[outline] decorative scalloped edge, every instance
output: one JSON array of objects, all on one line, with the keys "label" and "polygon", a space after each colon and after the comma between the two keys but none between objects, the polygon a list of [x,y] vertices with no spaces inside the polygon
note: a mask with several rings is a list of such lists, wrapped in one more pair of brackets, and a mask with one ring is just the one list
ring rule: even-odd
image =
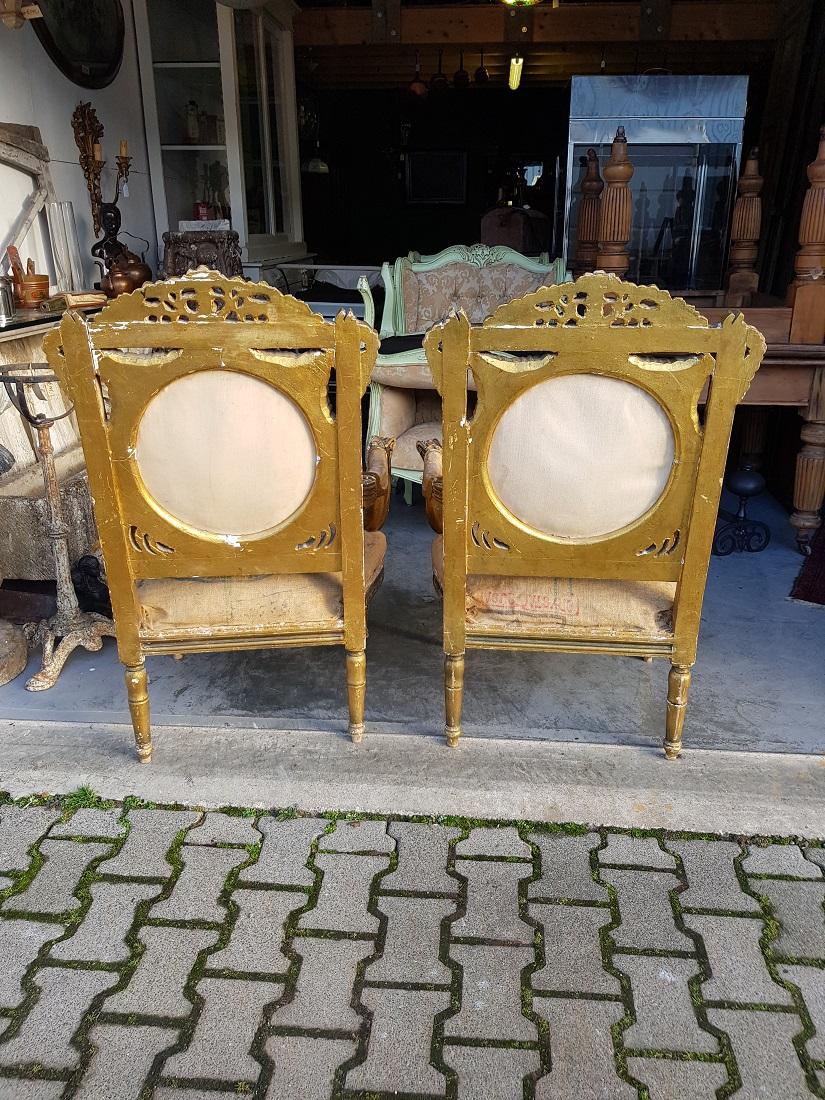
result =
[{"label": "decorative scalloped edge", "polygon": [[[481,324],[484,328],[510,323],[526,324],[530,310],[535,311],[535,324],[547,324],[549,319],[553,327],[631,327],[622,319],[629,314],[649,310],[651,316],[640,319],[638,327],[651,327],[656,323],[652,316],[660,311],[667,322],[688,322],[693,326],[709,327],[710,323],[694,306],[658,287],[639,285],[622,280],[614,274],[598,272],[583,275],[573,282],[550,285],[500,306]],[[625,307],[616,311],[615,306]]]},{"label": "decorative scalloped edge", "polygon": [[[312,311],[307,304],[281,292],[268,284],[248,282],[239,277],[229,277],[205,267],[199,267],[180,277],[147,283],[130,293],[119,295],[88,321],[91,326],[118,322],[162,319],[184,321],[192,317],[200,322],[255,321],[267,322],[289,320],[312,321],[318,328],[331,324]],[[208,301],[209,309],[193,309],[186,306],[187,299],[199,303],[204,296]],[[228,303],[237,304],[240,299],[240,308],[227,308]],[[223,302],[219,309],[212,308],[217,301]],[[221,294],[214,292],[219,287]]]}]

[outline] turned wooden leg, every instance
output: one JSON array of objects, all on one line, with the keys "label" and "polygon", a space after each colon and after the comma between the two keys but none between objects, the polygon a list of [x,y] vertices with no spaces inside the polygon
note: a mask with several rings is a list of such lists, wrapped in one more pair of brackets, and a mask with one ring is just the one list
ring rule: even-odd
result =
[{"label": "turned wooden leg", "polygon": [[456,655],[446,654],[445,659],[445,702],[446,718],[445,733],[449,747],[456,747],[461,733],[461,715],[463,700],[464,654]]},{"label": "turned wooden leg", "polygon": [[144,663],[142,660],[139,664],[125,667],[125,679],[138,757],[141,762],[150,762],[152,751],[148,686],[148,679]]},{"label": "turned wooden leg", "polygon": [[790,520],[797,533],[797,544],[803,553],[810,553],[810,544],[822,521],[820,513],[825,497],[825,369],[819,368],[813,381],[809,405],[803,414],[804,422],[800,433],[803,445],[797,457],[794,491],[794,511]]},{"label": "turned wooden leg", "polygon": [[768,408],[764,406],[753,406],[742,406],[738,411],[742,424],[741,445],[738,465],[741,470],[745,468],[760,470],[763,464],[764,455],[767,437],[768,419]]},{"label": "turned wooden leg", "polygon": [[691,670],[689,666],[672,665],[668,678],[667,714],[666,721],[666,735],[664,743],[665,754],[668,759],[676,759],[680,756],[682,749],[682,730],[684,725],[688,695],[691,678]]},{"label": "turned wooden leg", "polygon": [[366,684],[366,658],[365,651],[346,652],[347,683],[349,714],[349,734],[352,741],[357,743],[362,740],[364,733],[364,719]]}]

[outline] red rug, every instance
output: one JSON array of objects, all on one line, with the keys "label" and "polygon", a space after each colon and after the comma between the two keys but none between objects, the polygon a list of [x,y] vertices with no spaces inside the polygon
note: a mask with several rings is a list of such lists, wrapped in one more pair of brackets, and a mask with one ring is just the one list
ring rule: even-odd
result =
[{"label": "red rug", "polygon": [[790,596],[795,599],[811,603],[825,605],[825,523],[820,527],[812,543],[811,553],[806,559],[794,583]]}]

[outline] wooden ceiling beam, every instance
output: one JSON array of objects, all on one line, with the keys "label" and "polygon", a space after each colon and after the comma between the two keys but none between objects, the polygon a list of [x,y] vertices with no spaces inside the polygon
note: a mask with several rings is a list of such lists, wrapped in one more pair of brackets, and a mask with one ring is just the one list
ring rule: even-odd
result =
[{"label": "wooden ceiling beam", "polygon": [[[408,7],[401,4],[399,45],[483,46],[513,42],[510,20],[518,19],[518,12],[501,4]],[[669,41],[712,42],[764,41],[773,39],[777,34],[779,4],[772,0],[686,0],[672,0]],[[558,8],[543,5],[533,10],[529,39],[534,43],[606,43],[637,42],[640,38],[640,0],[613,0],[600,3],[563,2]],[[332,46],[347,47],[367,45],[376,40],[371,8],[303,8],[294,19],[295,46]]]}]

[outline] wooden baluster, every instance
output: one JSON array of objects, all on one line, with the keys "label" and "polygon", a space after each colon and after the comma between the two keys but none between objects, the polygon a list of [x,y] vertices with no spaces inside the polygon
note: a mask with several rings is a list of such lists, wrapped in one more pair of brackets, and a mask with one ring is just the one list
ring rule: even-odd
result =
[{"label": "wooden baluster", "polygon": [[743,307],[751,304],[753,294],[757,291],[759,278],[756,268],[762,217],[761,191],[764,181],[759,171],[758,149],[754,148],[750,153],[739,178],[731,228],[731,242],[726,289],[723,305],[734,307]]},{"label": "wooden baluster", "polygon": [[630,261],[628,246],[631,234],[632,218],[632,197],[629,185],[634,169],[628,157],[627,143],[624,127],[619,126],[612,146],[611,155],[603,170],[605,185],[600,201],[597,257],[596,268],[623,277],[627,270]]},{"label": "wooden baluster", "polygon": [[[790,334],[790,344],[806,343],[821,344],[825,341],[825,126],[820,128],[818,154],[807,170],[810,185],[804,200],[799,233],[800,248],[795,259],[795,280],[789,289],[788,303],[793,309]],[[790,521],[796,530],[799,548],[804,553],[810,553],[810,544],[821,523],[821,511],[825,494],[825,368],[819,368],[814,376],[809,404],[802,413],[803,421],[801,436],[803,445],[797,457],[794,497],[794,510]]]},{"label": "wooden baluster", "polygon": [[598,248],[600,201],[604,186],[599,170],[598,156],[594,148],[589,148],[583,161],[585,168],[580,187],[582,197],[579,204],[576,243],[576,252],[573,265],[573,275],[576,279],[582,274],[595,270]]},{"label": "wooden baluster", "polygon": [[800,248],[795,258],[795,280],[789,289],[788,303],[793,309],[790,338],[790,343],[825,343],[825,125],[821,127],[817,158],[809,165],[807,172],[810,185],[804,200],[799,233]]}]

